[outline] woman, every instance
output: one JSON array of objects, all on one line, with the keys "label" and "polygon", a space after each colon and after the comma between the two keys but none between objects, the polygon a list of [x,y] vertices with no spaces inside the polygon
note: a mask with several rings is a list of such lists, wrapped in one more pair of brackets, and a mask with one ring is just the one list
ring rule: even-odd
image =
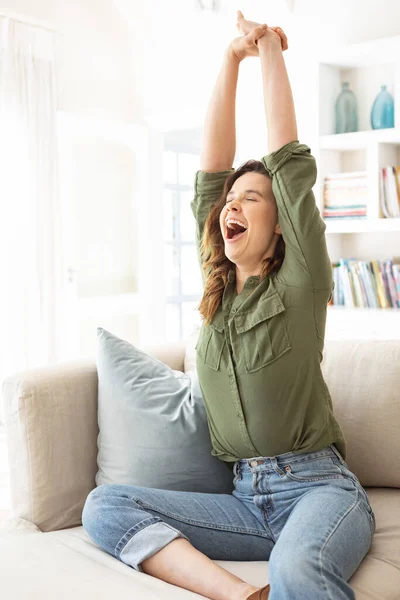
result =
[{"label": "woman", "polygon": [[[130,567],[215,600],[354,599],[355,594],[347,582],[370,548],[376,522],[365,491],[345,461],[346,444],[340,427],[333,414],[331,399],[320,368],[322,357],[327,303],[333,290],[332,271],[325,240],[325,225],[316,206],[312,190],[317,170],[309,147],[299,143],[292,94],[282,54],[288,43],[282,30],[247,21],[239,11],[237,23],[242,34],[227,49],[207,113],[201,158],[201,170],[196,173],[193,212],[196,218],[198,250],[203,272],[204,292],[199,309],[204,319],[197,345],[197,370],[207,412],[212,442],[212,453],[234,470],[233,494],[201,494],[122,485],[103,485],[90,492],[83,511],[83,526],[97,544]],[[235,96],[240,62],[248,56],[260,56],[270,153],[259,161],[249,161],[236,170],[231,168],[235,153]],[[212,560],[269,561],[269,585],[257,588],[228,572]]]}]

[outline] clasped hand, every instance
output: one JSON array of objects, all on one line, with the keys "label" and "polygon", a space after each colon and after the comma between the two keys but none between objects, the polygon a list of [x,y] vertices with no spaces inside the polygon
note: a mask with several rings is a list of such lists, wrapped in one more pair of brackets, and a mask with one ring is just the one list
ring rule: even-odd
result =
[{"label": "clasped hand", "polygon": [[247,57],[252,56],[259,56],[258,41],[261,37],[265,37],[271,40],[272,43],[280,43],[282,51],[288,48],[287,38],[281,27],[269,27],[268,25],[246,20],[241,11],[237,11],[237,26],[238,30],[242,35],[234,39],[231,43],[231,48],[238,60],[242,60]]}]

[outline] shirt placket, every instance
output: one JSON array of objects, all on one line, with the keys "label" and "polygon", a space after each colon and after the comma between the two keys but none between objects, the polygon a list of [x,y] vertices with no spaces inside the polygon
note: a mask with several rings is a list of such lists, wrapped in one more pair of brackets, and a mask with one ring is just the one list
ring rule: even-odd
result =
[{"label": "shirt placket", "polygon": [[231,282],[224,290],[222,305],[223,309],[225,337],[228,349],[228,361],[229,359],[228,373],[231,393],[233,401],[235,405],[236,415],[238,419],[239,429],[245,446],[249,449],[253,456],[258,455],[258,451],[254,446],[249,436],[245,421],[244,413],[239,393],[236,377],[231,338],[231,331],[234,326],[232,316],[236,313],[244,299],[243,297],[236,296],[233,301],[233,287],[237,283]]}]

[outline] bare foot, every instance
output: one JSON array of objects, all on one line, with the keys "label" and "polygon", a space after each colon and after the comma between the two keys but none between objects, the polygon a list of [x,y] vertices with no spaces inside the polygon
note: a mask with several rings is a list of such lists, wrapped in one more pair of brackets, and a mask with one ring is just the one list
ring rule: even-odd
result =
[{"label": "bare foot", "polygon": [[257,592],[260,588],[249,584],[245,586],[244,587],[239,596],[237,596],[237,600],[247,600],[253,593]]}]

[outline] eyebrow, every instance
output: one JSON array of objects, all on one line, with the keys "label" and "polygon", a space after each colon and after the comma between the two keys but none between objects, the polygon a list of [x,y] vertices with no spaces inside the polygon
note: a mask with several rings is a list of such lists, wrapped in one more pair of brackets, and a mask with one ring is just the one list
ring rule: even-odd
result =
[{"label": "eyebrow", "polygon": [[[250,189],[248,189],[244,191],[246,192],[244,193],[253,193],[257,194],[263,198],[264,197],[259,191]],[[227,197],[235,193],[232,191],[230,191],[227,195]]]}]

